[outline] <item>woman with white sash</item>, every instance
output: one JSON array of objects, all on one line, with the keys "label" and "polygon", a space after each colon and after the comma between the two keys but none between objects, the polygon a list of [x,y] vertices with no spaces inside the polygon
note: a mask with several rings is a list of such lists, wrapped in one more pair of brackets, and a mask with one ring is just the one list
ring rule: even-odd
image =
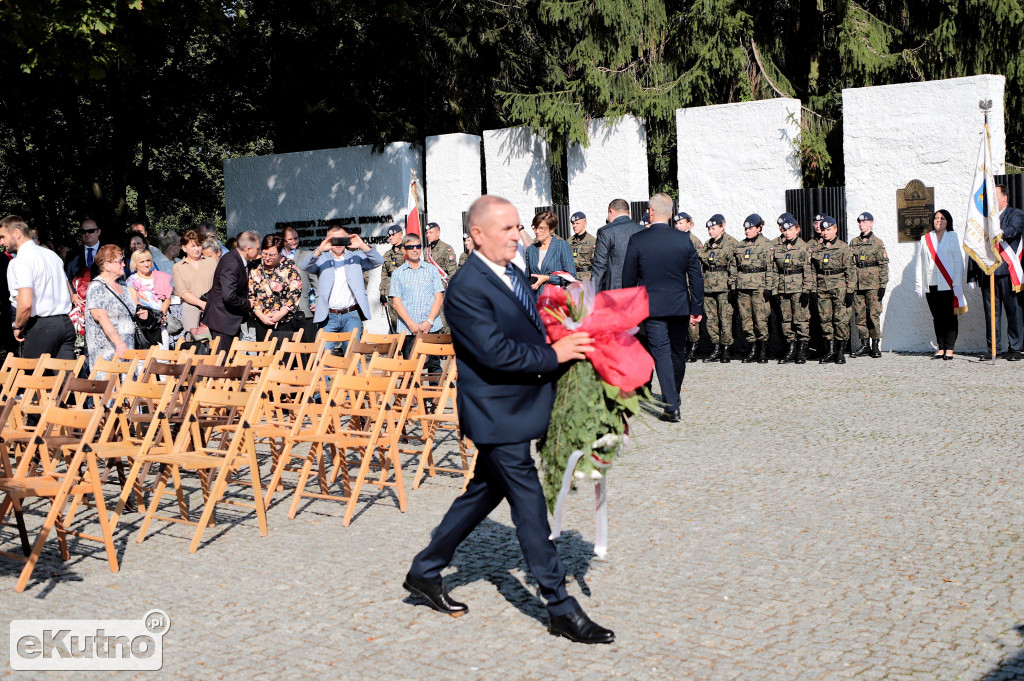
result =
[{"label": "woman with white sash", "polygon": [[933,231],[926,233],[920,240],[916,262],[916,292],[919,297],[925,297],[932,315],[938,351],[932,359],[952,360],[958,332],[958,315],[968,311],[962,288],[964,279],[964,255],[958,238],[954,231],[950,212],[940,208],[933,216]]}]

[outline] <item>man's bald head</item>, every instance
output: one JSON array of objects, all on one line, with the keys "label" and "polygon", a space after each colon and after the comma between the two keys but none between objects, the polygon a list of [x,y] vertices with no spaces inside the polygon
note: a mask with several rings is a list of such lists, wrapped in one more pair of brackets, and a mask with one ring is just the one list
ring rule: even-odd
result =
[{"label": "man's bald head", "polygon": [[477,251],[492,262],[504,266],[516,255],[519,238],[519,217],[515,206],[506,199],[491,195],[483,195],[472,203],[468,213],[471,237]]}]

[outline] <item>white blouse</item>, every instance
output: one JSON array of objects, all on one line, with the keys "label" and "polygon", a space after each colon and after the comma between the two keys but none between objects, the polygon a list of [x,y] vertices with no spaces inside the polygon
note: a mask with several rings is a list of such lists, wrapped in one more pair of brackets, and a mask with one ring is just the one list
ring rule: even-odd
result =
[{"label": "white blouse", "polygon": [[[961,247],[957,233],[946,230],[941,240],[937,242],[936,250],[952,280],[953,290],[961,290],[963,285],[965,274],[964,253]],[[928,290],[930,286],[936,286],[938,290],[946,291],[951,289],[935,264],[925,241],[927,234],[919,240],[916,262],[916,279],[915,290],[918,296],[923,297]]]}]

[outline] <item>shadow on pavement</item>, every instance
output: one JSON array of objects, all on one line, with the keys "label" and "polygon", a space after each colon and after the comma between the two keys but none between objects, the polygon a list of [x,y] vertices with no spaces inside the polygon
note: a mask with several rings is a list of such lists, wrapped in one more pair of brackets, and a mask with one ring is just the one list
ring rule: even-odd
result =
[{"label": "shadow on pavement", "polygon": [[[983,676],[977,681],[1015,681],[1024,678],[1024,649],[1021,649],[1012,657],[1004,661],[996,667]],[[1024,624],[1018,624],[1014,628],[1020,637],[1024,638]]]}]

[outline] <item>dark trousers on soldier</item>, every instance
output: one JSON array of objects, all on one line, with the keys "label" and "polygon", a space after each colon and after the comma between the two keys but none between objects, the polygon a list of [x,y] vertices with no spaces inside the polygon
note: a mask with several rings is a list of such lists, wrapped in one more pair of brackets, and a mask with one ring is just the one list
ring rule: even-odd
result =
[{"label": "dark trousers on soldier", "polygon": [[25,340],[21,347],[21,357],[26,358],[37,358],[44,354],[49,354],[51,358],[62,359],[75,359],[74,348],[76,333],[68,314],[43,317],[31,317],[23,330]]},{"label": "dark trousers on soldier", "polygon": [[680,393],[686,370],[686,349],[685,344],[689,328],[689,316],[675,316],[671,317],[649,318],[643,323],[647,335],[649,351],[655,363],[655,369],[667,410],[672,411],[680,409]]},{"label": "dark trousers on soldier", "polygon": [[[1022,338],[1022,317],[1017,295],[1012,289],[1012,285],[1008,275],[995,276],[995,298],[997,339],[996,344],[997,350],[1003,346],[1002,331],[1000,323],[1005,313],[1008,341],[1008,350],[1020,352],[1024,347],[1024,338]],[[985,320],[985,330],[986,344],[991,343],[991,308],[990,285],[988,277],[983,277],[978,282],[982,295]]]},{"label": "dark trousers on soldier", "polygon": [[932,316],[937,345],[939,350],[953,350],[958,336],[958,319],[954,309],[954,296],[951,290],[941,291],[935,286],[930,286],[925,296]]}]

